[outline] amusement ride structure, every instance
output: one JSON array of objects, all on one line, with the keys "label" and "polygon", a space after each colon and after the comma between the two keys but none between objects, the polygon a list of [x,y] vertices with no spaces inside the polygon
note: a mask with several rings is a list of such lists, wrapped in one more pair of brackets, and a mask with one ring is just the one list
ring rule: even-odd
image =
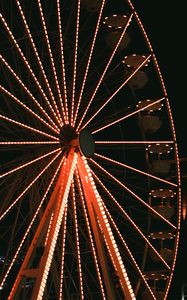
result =
[{"label": "amusement ride structure", "polygon": [[133,5],[130,0],[53,0],[1,0],[0,5],[0,93],[1,101],[0,118],[1,122],[0,137],[1,162],[0,185],[0,299],[63,299],[67,300],[90,299],[163,300],[167,298],[175,266],[178,248],[181,210],[179,161],[176,138],[171,109],[163,79],[153,50],[143,26]]}]

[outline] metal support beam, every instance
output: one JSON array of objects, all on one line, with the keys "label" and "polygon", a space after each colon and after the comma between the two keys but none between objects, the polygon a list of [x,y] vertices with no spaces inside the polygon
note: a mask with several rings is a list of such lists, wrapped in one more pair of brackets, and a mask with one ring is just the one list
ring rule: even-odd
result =
[{"label": "metal support beam", "polygon": [[103,236],[111,258],[113,264],[119,278],[120,283],[126,300],[134,300],[136,299],[133,291],[126,271],[122,260],[109,223],[108,219],[103,206],[101,198],[98,192],[95,184],[93,178],[92,174],[85,157],[78,154],[78,161],[77,165],[85,196],[87,206],[96,243],[100,263],[102,267],[103,275],[105,281],[107,293],[110,300],[115,299],[110,283],[109,277],[107,273],[107,268],[106,264],[105,255],[101,246],[103,242],[100,237],[98,232],[100,227],[100,231]]},{"label": "metal support beam", "polygon": [[[19,299],[19,293],[23,280],[29,278],[34,278],[33,292],[31,298],[33,300],[38,300],[43,298],[43,294],[45,289],[47,279],[53,256],[57,240],[65,209],[68,199],[69,192],[73,176],[77,161],[77,155],[73,148],[69,153],[67,157],[64,161],[60,172],[59,177],[44,213],[35,233],[34,237],[31,243],[15,281],[12,289],[8,298],[8,300]],[[34,256],[34,252],[38,246],[43,246],[43,252],[39,262],[35,269],[33,269],[32,264]],[[52,213],[53,214],[52,221],[49,227],[49,223]],[[47,242],[44,245],[44,240]]]}]

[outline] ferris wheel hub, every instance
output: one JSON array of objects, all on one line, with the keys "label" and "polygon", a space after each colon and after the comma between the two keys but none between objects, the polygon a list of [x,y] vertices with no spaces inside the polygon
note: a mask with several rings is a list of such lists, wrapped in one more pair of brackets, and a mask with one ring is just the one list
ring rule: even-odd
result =
[{"label": "ferris wheel hub", "polygon": [[60,134],[60,138],[59,136],[61,146],[67,153],[73,148],[77,148],[81,153],[83,155],[86,157],[92,157],[94,153],[95,149],[95,143],[92,135],[87,129],[83,129],[78,135],[75,128],[68,124],[65,124],[61,129]]},{"label": "ferris wheel hub", "polygon": [[92,134],[86,129],[84,129],[80,132],[79,137],[79,149],[82,155],[86,156],[87,157],[92,157],[94,153],[95,149],[95,143]]},{"label": "ferris wheel hub", "polygon": [[66,150],[70,150],[73,147],[77,147],[78,145],[78,135],[75,129],[75,128],[68,124],[65,124],[61,129],[59,138],[61,146]]}]

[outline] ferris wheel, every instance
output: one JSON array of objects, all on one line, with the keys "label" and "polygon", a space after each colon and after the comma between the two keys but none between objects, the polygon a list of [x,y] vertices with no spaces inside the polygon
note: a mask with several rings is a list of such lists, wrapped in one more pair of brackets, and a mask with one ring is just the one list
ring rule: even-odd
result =
[{"label": "ferris wheel", "polygon": [[180,191],[180,175],[177,143],[170,105],[162,76],[153,50],[143,26],[133,5],[130,0],[53,0],[2,0],[0,4],[0,95],[1,99],[0,114],[1,125],[0,134],[1,167],[0,176],[0,299],[55,299],[76,300],[81,299],[134,300],[167,299],[176,261],[179,238],[181,206]]}]

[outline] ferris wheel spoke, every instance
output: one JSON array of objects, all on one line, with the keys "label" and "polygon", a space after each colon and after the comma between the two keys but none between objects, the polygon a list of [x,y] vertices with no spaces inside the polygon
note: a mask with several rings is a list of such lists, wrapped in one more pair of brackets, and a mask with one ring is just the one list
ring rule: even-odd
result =
[{"label": "ferris wheel spoke", "polygon": [[122,214],[126,220],[127,219],[132,226],[140,235],[144,240],[147,243],[157,256],[167,268],[169,270],[171,269],[169,265],[167,263],[162,257],[156,249],[150,242],[148,238],[146,237],[142,231],[136,224],[132,219],[127,213],[124,209],[118,202],[108,189],[106,187],[103,183],[98,177],[92,169],[92,173],[94,177],[98,182],[105,192],[108,194],[110,198],[113,202],[118,208],[122,213]]},{"label": "ferris wheel spoke", "polygon": [[62,237],[62,251],[61,260],[60,279],[60,283],[59,296],[59,300],[62,300],[63,298],[63,289],[64,273],[64,266],[65,258],[64,260],[65,252],[66,240],[67,224],[67,207],[66,205],[64,218],[63,222]]},{"label": "ferris wheel spoke", "polygon": [[27,167],[28,166],[29,166],[53,154],[61,150],[61,148],[58,148],[52,151],[47,153],[48,154],[42,155],[40,156],[35,159],[32,160],[19,166],[19,167],[14,168],[9,171],[2,174],[0,174],[0,178],[4,178],[4,177],[13,173]]},{"label": "ferris wheel spoke", "polygon": [[82,117],[77,127],[77,129],[78,131],[85,117],[92,102],[93,101],[96,94],[100,86],[107,71],[115,55],[126,32],[132,19],[133,15],[133,13],[132,13],[129,18],[127,23],[123,30],[121,35],[110,57],[102,74],[98,82],[93,94],[90,99]]},{"label": "ferris wheel spoke", "polygon": [[16,80],[29,96],[40,110],[50,122],[58,131],[59,129],[52,119],[47,113],[45,110],[36,99],[30,91],[25,85],[20,78],[14,71],[8,63],[3,57],[0,53],[0,60],[6,67],[10,72]]},{"label": "ferris wheel spoke", "polygon": [[59,156],[61,153],[62,152],[58,150],[58,152],[53,159],[50,160],[50,161],[38,174],[19,195],[9,206],[1,215],[0,218],[0,222],[9,212],[17,203],[26,193],[36,182],[50,166]]},{"label": "ferris wheel spoke", "polygon": [[83,281],[82,269],[81,262],[80,245],[79,231],[78,227],[77,212],[76,202],[75,195],[75,191],[73,181],[71,187],[71,192],[74,216],[75,235],[76,243],[77,255],[78,267],[79,277],[80,295],[80,299],[84,299]]},{"label": "ferris wheel spoke", "polygon": [[13,124],[17,124],[16,125],[29,130],[33,132],[35,132],[42,135],[57,141],[60,140],[57,137],[53,136],[35,128],[27,125],[23,123],[17,121],[13,119],[7,117],[0,114],[0,119],[4,120]]},{"label": "ferris wheel spoke", "polygon": [[58,165],[52,178],[41,200],[39,205],[36,210],[34,215],[21,240],[13,258],[12,259],[10,264],[0,284],[0,289],[2,289],[9,274],[18,256],[25,241],[32,227],[35,220],[38,215],[41,208],[50,190],[56,178],[62,164],[64,160],[64,158],[62,158],[62,159]]},{"label": "ferris wheel spoke", "polygon": [[22,59],[25,65],[29,71],[39,90],[54,115],[56,118],[56,115],[49,101],[40,84],[34,72],[31,67],[22,51],[17,42],[8,25],[2,15],[3,14],[0,14],[0,18],[4,25],[9,35],[12,40]]},{"label": "ferris wheel spoke", "polygon": [[82,189],[79,175],[77,169],[76,172],[76,181],[78,186],[80,199],[81,201],[84,212],[84,214],[86,222],[88,232],[90,241],[91,243],[91,248],[93,255],[95,266],[97,273],[98,279],[103,300],[106,300],[105,292],[104,289],[101,275],[98,261],[93,239],[91,229],[89,220],[88,215],[86,208],[84,197]]},{"label": "ferris wheel spoke", "polygon": [[130,194],[137,200],[150,210],[150,211],[156,215],[171,227],[175,230],[176,230],[176,226],[172,224],[169,220],[164,217],[142,199],[134,192],[130,189],[124,184],[114,176],[101,166],[95,161],[92,159],[89,160],[102,171],[110,178],[114,180],[116,182],[125,190]]},{"label": "ferris wheel spoke", "polygon": [[59,146],[59,141],[14,141],[13,142],[11,141],[6,142],[4,141],[1,142],[0,140],[0,145],[16,145],[14,146],[19,145],[51,145],[56,144],[56,145],[58,144]]},{"label": "ferris wheel spoke", "polygon": [[71,113],[70,120],[71,125],[73,125],[74,110],[75,100],[75,90],[76,86],[77,68],[77,60],[78,50],[79,38],[79,34],[80,10],[80,0],[78,0],[77,3],[77,13],[76,28],[75,45],[74,62],[73,78],[72,93],[71,111],[69,112]]},{"label": "ferris wheel spoke", "polygon": [[[88,214],[90,218],[91,226],[93,230],[94,240],[95,240],[98,256],[98,257],[101,267],[104,280],[104,281],[106,288],[107,295],[109,299],[113,299],[114,297],[114,293],[110,283],[109,272],[107,272],[108,270],[106,260],[103,249],[100,244],[102,244],[98,241],[100,240],[100,236],[96,219],[94,216],[94,212],[92,206],[87,204]],[[78,179],[79,190],[82,200],[83,198],[83,191],[81,187],[81,180],[79,172]],[[86,212],[86,208],[85,206],[85,210]]]},{"label": "ferris wheel spoke", "polygon": [[97,157],[103,159],[101,160],[105,160],[109,162],[125,168],[133,171],[146,176],[154,179],[161,182],[165,183],[174,187],[177,187],[178,185],[174,183],[163,179],[159,177],[153,175],[149,173],[145,172],[133,167],[128,165],[112,159],[102,155],[95,153],[94,155]]},{"label": "ferris wheel spoke", "polygon": [[145,277],[141,270],[132,253],[124,239],[112,217],[103,201],[103,205],[108,216],[108,217],[112,224],[119,237],[123,244],[128,254],[134,265],[142,280],[149,291],[152,297],[152,298],[156,300],[156,298],[151,289],[145,278]]},{"label": "ferris wheel spoke", "polygon": [[[50,60],[54,76],[55,80],[56,87],[58,92],[58,96],[60,101],[61,108],[63,116],[63,121],[66,123],[68,120],[68,112],[65,110],[67,110],[67,106],[66,105],[64,109],[64,106],[63,102],[60,88],[57,74],[55,65],[53,56],[49,39],[48,33],[44,16],[42,6],[40,0],[38,0],[38,5],[41,19],[45,36],[46,41],[48,49]],[[66,103],[67,105],[67,102]]]},{"label": "ferris wheel spoke", "polygon": [[[21,15],[25,28],[31,43],[33,49],[38,62],[38,64],[39,66],[45,81],[45,82],[50,94],[54,108],[55,108],[56,112],[53,109],[49,102],[48,104],[53,114],[55,115],[56,119],[58,119],[61,121],[62,121],[61,118],[56,102],[48,80],[40,58],[35,44],[30,30],[26,19],[22,8],[20,3],[19,0],[16,0],[17,5]],[[58,115],[58,117],[56,116]],[[57,115],[56,114],[57,112]]]},{"label": "ferris wheel spoke", "polygon": [[107,141],[104,140],[100,141],[95,141],[95,144],[100,145],[105,145],[110,146],[115,145],[113,146],[118,145],[143,145],[145,146],[151,144],[174,144],[174,141],[169,140],[167,141],[158,141],[160,140],[156,141]]},{"label": "ferris wheel spoke", "polygon": [[97,23],[95,30],[94,36],[93,39],[91,46],[91,47],[88,59],[85,73],[79,97],[77,105],[75,112],[73,124],[75,127],[75,123],[77,118],[80,105],[82,98],[82,97],[86,82],[88,73],[89,71],[91,61],[94,49],[97,36],[99,29],[102,16],[105,3],[106,0],[102,0],[102,2],[101,6]]},{"label": "ferris wheel spoke", "polygon": [[92,132],[92,134],[94,134],[107,128],[114,125],[119,123],[124,120],[139,113],[139,112],[143,111],[152,106],[166,99],[164,98],[166,97],[163,97],[155,101],[148,105],[147,105],[140,109],[138,109],[130,113],[129,113],[122,117],[118,118],[115,120],[97,129]]},{"label": "ferris wheel spoke", "polygon": [[59,35],[60,39],[61,56],[62,70],[63,84],[64,92],[65,108],[67,116],[67,118],[69,117],[68,112],[68,103],[67,94],[66,79],[66,75],[65,64],[64,55],[63,38],[62,30],[61,17],[61,13],[60,2],[61,1],[57,0],[57,6],[58,22]]},{"label": "ferris wheel spoke", "polygon": [[13,100],[20,105],[27,111],[33,115],[33,116],[39,120],[48,127],[52,130],[57,133],[59,133],[59,130],[56,129],[48,123],[36,113],[21,101],[14,95],[7,90],[2,86],[0,84],[0,90],[6,94]]},{"label": "ferris wheel spoke", "polygon": [[[152,55],[153,54],[149,54],[137,68],[130,74],[127,78],[117,89],[107,100],[105,100],[103,104],[97,110],[89,119],[81,128],[82,129],[84,129],[98,114],[114,97],[129,81],[139,70],[140,69],[149,61]],[[142,110],[146,109],[145,108],[145,107],[141,109]],[[153,103],[152,104],[153,106]]]}]

